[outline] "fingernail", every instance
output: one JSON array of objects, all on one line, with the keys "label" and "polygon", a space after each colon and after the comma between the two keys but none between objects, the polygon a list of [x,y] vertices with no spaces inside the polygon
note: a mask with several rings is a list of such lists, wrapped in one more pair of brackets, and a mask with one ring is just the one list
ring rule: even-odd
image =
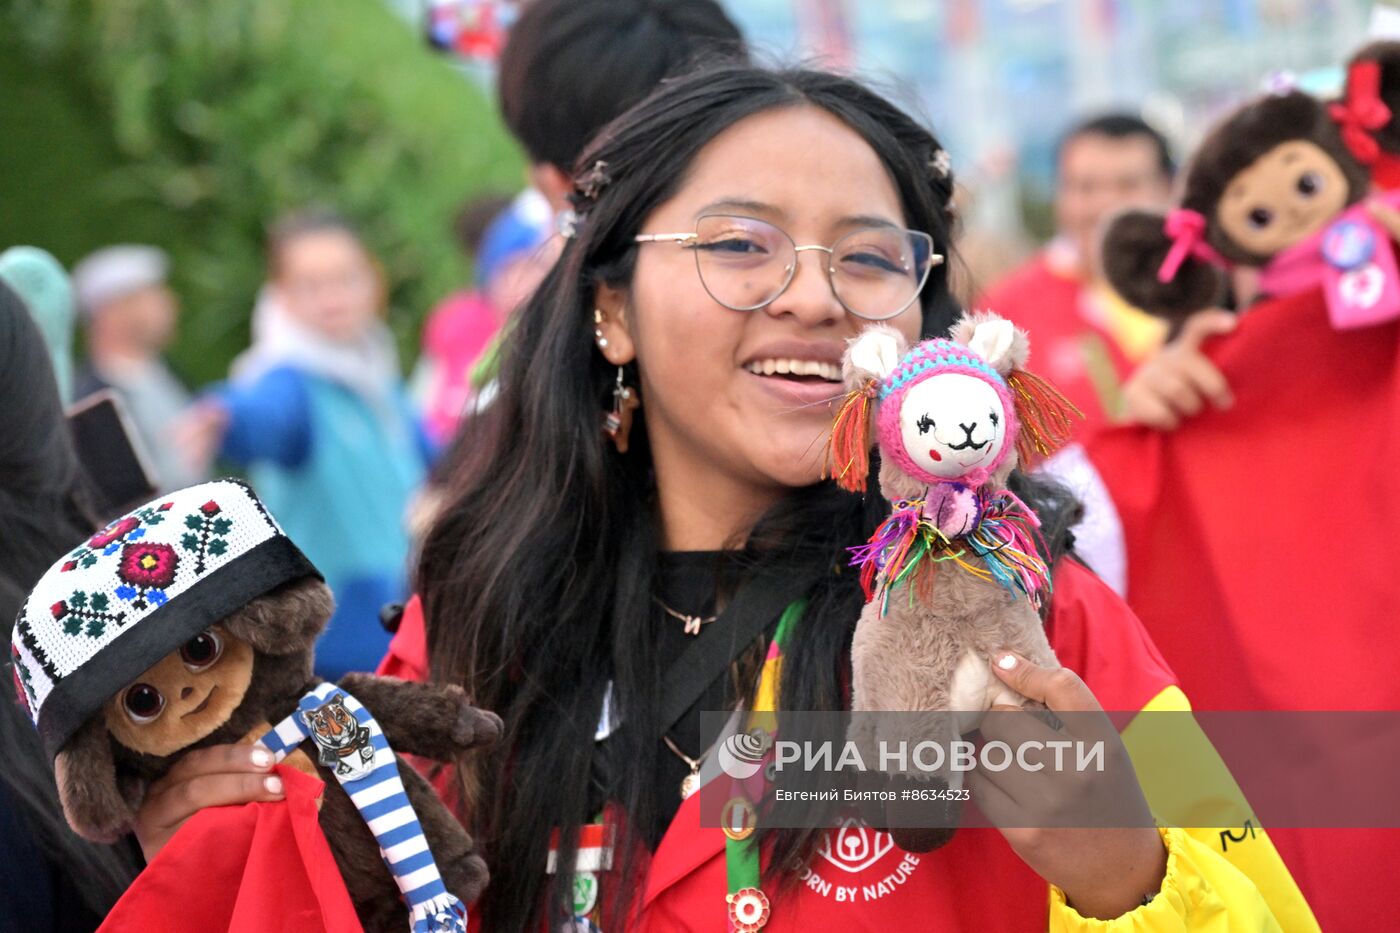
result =
[{"label": "fingernail", "polygon": [[281,794],[283,791],[283,780],[279,777],[274,775],[266,777],[263,784],[268,792],[274,794]]},{"label": "fingernail", "polygon": [[271,766],[273,762],[271,753],[268,750],[260,748],[255,748],[251,753],[251,760],[255,767],[264,768]]},{"label": "fingernail", "polygon": [[1009,653],[1000,656],[996,662],[997,667],[1006,671],[1012,670],[1017,665],[1017,660],[1015,656]]}]

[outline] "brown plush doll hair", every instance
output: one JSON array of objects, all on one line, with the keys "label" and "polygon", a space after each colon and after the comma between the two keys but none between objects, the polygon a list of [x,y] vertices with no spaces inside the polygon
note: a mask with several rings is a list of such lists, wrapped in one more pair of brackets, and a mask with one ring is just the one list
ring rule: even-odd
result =
[{"label": "brown plush doll hair", "polygon": [[1261,97],[1240,108],[1210,132],[1193,158],[1183,183],[1179,208],[1167,215],[1138,210],[1122,213],[1109,222],[1102,244],[1102,267],[1108,281],[1128,303],[1166,317],[1183,317],[1221,301],[1228,283],[1225,272],[1229,265],[1265,266],[1276,254],[1317,231],[1342,209],[1363,198],[1369,190],[1369,175],[1343,142],[1341,132],[1322,102],[1301,91]]},{"label": "brown plush doll hair", "polygon": [[[182,490],[120,518],[55,564],[38,583],[16,622],[11,651],[21,698],[52,757],[65,816],[78,833],[95,841],[112,841],[129,832],[148,788],[190,750],[217,744],[268,740],[303,719],[309,728],[293,733],[285,763],[318,776],[326,783],[319,821],[366,931],[408,931],[409,911],[366,820],[335,775],[354,764],[364,775],[381,761],[370,740],[376,727],[393,749],[443,762],[500,736],[500,719],[471,706],[461,689],[353,674],[314,696],[313,642],[333,613],[334,600],[319,575],[244,483],[224,480]],[[465,904],[475,900],[486,884],[486,867],[465,831],[418,773],[396,757],[398,777],[447,891]],[[368,727],[343,716],[348,696],[370,713]]]}]

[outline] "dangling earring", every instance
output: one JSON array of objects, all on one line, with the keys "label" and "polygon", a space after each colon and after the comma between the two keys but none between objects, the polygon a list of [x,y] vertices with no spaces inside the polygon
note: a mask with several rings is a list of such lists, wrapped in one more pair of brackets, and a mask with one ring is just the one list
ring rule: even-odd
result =
[{"label": "dangling earring", "polygon": [[603,312],[599,309],[595,309],[594,313],[595,331],[595,339],[600,349],[605,349],[608,345],[608,340],[604,336],[601,327],[603,320]]},{"label": "dangling earring", "polygon": [[613,409],[604,417],[604,431],[612,441],[620,454],[625,454],[628,449],[629,437],[635,410],[641,406],[635,391],[624,384],[624,369],[619,365],[613,395]]}]

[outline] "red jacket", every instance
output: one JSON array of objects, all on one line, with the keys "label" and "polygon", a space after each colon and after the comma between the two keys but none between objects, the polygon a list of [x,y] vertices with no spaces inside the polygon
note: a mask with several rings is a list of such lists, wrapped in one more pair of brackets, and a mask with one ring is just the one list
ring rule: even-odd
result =
[{"label": "red jacket", "polygon": [[[1085,921],[1053,896],[1046,883],[1023,863],[994,829],[963,829],[947,847],[922,856],[895,848],[888,834],[853,825],[831,835],[828,849],[813,860],[796,891],[771,893],[774,913],[764,932],[880,930],[967,931],[1107,930],[1096,921]],[[1050,641],[1062,663],[1081,674],[1106,710],[1137,711],[1171,688],[1176,680],[1134,615],[1115,594],[1076,562],[1063,561],[1056,570],[1054,599],[1047,624]],[[649,931],[725,931],[725,837],[718,828],[700,826],[698,794],[683,804],[654,854],[642,893],[642,919],[636,928]],[[1217,929],[1185,918],[1201,918],[1223,903],[1254,923],[1238,929],[1278,929],[1256,888],[1223,859],[1180,831],[1168,833],[1170,867],[1163,897],[1121,919],[1124,929]],[[422,677],[427,670],[421,604],[412,601],[379,672],[402,677]],[[1281,903],[1297,899],[1295,890],[1278,895]],[[1269,845],[1261,833],[1260,849]]]}]

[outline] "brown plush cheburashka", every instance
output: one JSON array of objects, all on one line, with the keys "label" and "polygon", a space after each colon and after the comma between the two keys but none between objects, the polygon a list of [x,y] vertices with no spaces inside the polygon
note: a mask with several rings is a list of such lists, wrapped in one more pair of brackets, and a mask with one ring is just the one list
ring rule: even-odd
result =
[{"label": "brown plush cheburashka", "polygon": [[[961,734],[973,730],[991,705],[1037,706],[1006,687],[989,668],[992,653],[1006,648],[1044,666],[1058,667],[1037,610],[1050,587],[1050,574],[1038,547],[1038,518],[1006,486],[1016,464],[1047,454],[1068,436],[1073,408],[1053,388],[1024,369],[1029,350],[1026,335],[1005,319],[985,313],[965,316],[953,327],[950,338],[931,339],[907,350],[897,330],[873,325],[850,344],[842,365],[848,396],[833,424],[832,473],[844,489],[865,490],[870,428],[874,427],[880,453],[879,485],[893,512],[855,556],[868,597],[852,641],[852,709],[854,713],[896,712],[920,714],[896,719],[857,715],[850,732],[867,761],[881,743],[933,741],[945,748]],[[905,849],[928,850],[952,838],[950,828],[913,829],[891,826],[892,836]],[[947,769],[934,777],[950,790],[959,790],[961,774]],[[943,821],[954,822],[958,808],[948,807]],[[917,768],[897,777],[921,779]]]},{"label": "brown plush cheburashka", "polygon": [[1184,180],[1178,207],[1166,215],[1134,209],[1114,217],[1104,233],[1102,267],[1109,284],[1130,304],[1168,318],[1181,318],[1220,302],[1227,288],[1227,272],[1232,266],[1267,267],[1281,255],[1322,235],[1345,209],[1364,199],[1370,188],[1369,173],[1348,148],[1341,129],[1326,104],[1301,91],[1265,95],[1243,106],[1212,130],[1193,157]]},{"label": "brown plush cheburashka", "polygon": [[118,519],[54,565],[37,584],[16,622],[11,649],[19,692],[54,763],[64,813],[76,832],[95,841],[111,841],[129,832],[149,786],[190,750],[215,744],[258,741],[291,764],[326,781],[320,824],[366,931],[463,930],[466,904],[476,899],[487,883],[486,867],[467,834],[420,775],[395,755],[394,750],[443,761],[500,736],[500,719],[473,707],[459,687],[414,684],[363,674],[351,674],[332,686],[312,675],[314,640],[334,611],[333,597],[318,573],[244,483],[222,479],[173,493]]}]

